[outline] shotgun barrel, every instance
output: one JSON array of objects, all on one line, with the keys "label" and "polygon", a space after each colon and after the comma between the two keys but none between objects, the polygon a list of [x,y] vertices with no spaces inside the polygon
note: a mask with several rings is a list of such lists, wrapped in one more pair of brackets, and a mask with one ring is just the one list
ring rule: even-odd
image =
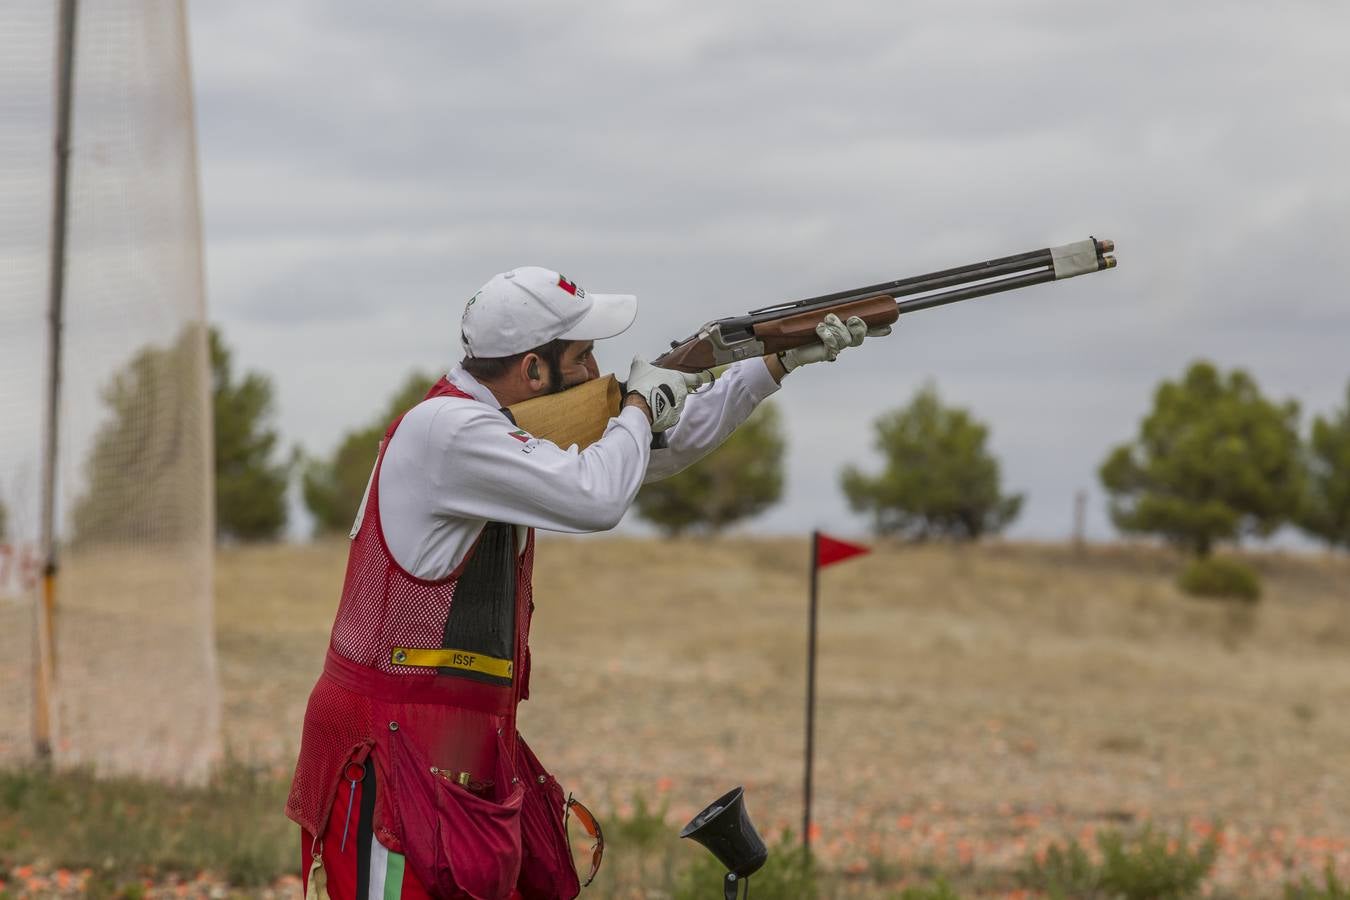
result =
[{"label": "shotgun barrel", "polygon": [[673,341],[670,350],[654,361],[656,365],[693,373],[742,359],[781,351],[816,341],[815,326],[831,312],[844,319],[857,314],[872,328],[892,324],[900,314],[1113,268],[1114,241],[1089,238],[1085,240],[900,279],[756,309],[744,315],[712,321],[684,341]]}]

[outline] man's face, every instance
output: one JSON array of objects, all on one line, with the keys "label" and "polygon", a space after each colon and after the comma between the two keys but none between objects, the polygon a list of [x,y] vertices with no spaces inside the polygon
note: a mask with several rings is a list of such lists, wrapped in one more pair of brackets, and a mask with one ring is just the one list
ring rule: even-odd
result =
[{"label": "man's face", "polygon": [[593,353],[594,341],[574,341],[569,343],[561,356],[558,377],[553,377],[551,386],[555,392],[578,385],[599,377],[598,366]]}]

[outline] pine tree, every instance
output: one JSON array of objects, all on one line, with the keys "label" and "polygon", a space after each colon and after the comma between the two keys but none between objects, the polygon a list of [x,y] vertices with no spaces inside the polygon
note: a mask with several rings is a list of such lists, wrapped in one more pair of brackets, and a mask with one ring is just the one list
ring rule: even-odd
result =
[{"label": "pine tree", "polygon": [[258,372],[249,372],[236,382],[233,377],[231,355],[218,329],[210,329],[211,374],[214,424],[216,515],[217,537],[244,540],[274,540],[285,526],[287,519],[285,495],[290,475],[290,463],[272,460],[278,444],[278,434],[268,426],[273,415],[273,389],[270,379]]},{"label": "pine tree", "polygon": [[1350,548],[1350,383],[1346,385],[1346,406],[1327,418],[1314,417],[1306,457],[1309,474],[1308,486],[1298,518],[1299,525],[1306,531],[1325,541],[1329,546]]},{"label": "pine tree", "polygon": [[884,458],[881,473],[870,477],[851,465],[842,472],[841,484],[853,511],[871,514],[877,535],[899,535],[910,539],[949,538],[968,541],[999,532],[1014,520],[1020,511],[1024,496],[1002,494],[999,462],[985,449],[990,431],[966,410],[942,405],[934,384],[922,386],[908,405],[885,415],[875,421],[875,446]]},{"label": "pine tree", "polygon": [[689,530],[703,530],[716,534],[734,523],[757,516],[781,498],[784,479],[783,465],[786,445],[778,409],[770,402],[765,402],[717,449],[688,468],[670,477],[644,485],[636,497],[636,511],[639,517],[654,524],[666,535],[678,535]]},{"label": "pine tree", "polygon": [[1203,361],[1192,364],[1179,382],[1165,381],[1156,389],[1153,409],[1141,422],[1138,438],[1113,450],[1099,469],[1100,477],[1111,498],[1111,518],[1122,531],[1158,535],[1200,557],[1208,557],[1217,541],[1238,540],[1244,535],[1267,536],[1295,515],[1302,495],[1303,479],[1297,423],[1299,406],[1292,400],[1279,405],[1263,397],[1253,379],[1241,369],[1222,375],[1213,364]]},{"label": "pine tree", "polygon": [[73,543],[173,542],[203,527],[200,512],[207,501],[202,464],[202,420],[196,416],[202,394],[206,340],[199,326],[186,327],[171,345],[142,347],[103,387],[101,394],[107,414],[98,428],[84,462],[85,484],[70,510]]},{"label": "pine tree", "polygon": [[302,480],[302,493],[305,504],[315,519],[315,533],[320,534],[346,533],[350,528],[372,472],[381,440],[391,422],[422,400],[436,379],[420,372],[413,372],[407,377],[382,410],[364,426],[346,433],[328,459],[309,458],[304,465]]}]

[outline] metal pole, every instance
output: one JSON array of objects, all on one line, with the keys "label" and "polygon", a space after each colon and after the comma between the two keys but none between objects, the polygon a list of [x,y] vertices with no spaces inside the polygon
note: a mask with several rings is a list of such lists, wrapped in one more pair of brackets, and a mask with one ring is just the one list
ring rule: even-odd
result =
[{"label": "metal pole", "polygon": [[813,530],[811,537],[810,593],[808,639],[808,667],[806,713],[804,807],[802,833],[803,848],[809,859],[811,838],[814,737],[818,606],[818,577],[819,531]]},{"label": "metal pole", "polygon": [[54,625],[57,558],[55,532],[55,515],[61,370],[66,231],[68,199],[67,179],[70,138],[76,14],[76,0],[62,0],[58,19],[57,71],[51,247],[49,261],[48,335],[49,339],[49,372],[47,398],[41,532],[41,544],[44,557],[43,598],[36,617],[35,650],[34,742],[37,755],[45,759],[51,757],[51,691],[55,673]]},{"label": "metal pole", "polygon": [[1075,494],[1073,537],[1073,548],[1076,555],[1082,555],[1085,545],[1085,527],[1087,494],[1085,490],[1080,489]]}]

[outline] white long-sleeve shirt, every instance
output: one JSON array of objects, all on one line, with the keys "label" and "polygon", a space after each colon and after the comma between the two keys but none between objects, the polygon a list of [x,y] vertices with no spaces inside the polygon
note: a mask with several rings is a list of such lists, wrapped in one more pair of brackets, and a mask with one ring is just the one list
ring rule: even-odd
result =
[{"label": "white long-sleeve shirt", "polygon": [[610,421],[602,437],[584,450],[564,448],[521,432],[505,417],[491,391],[458,366],[446,377],[474,399],[439,397],[423,401],[407,413],[385,449],[379,477],[380,521],[390,553],[410,574],[430,580],[444,577],[465,558],[485,523],[493,521],[571,533],[602,531],[617,525],[643,483],[674,475],[715,449],[778,387],[761,359],[735,363],[713,385],[689,397],[678,423],[667,432],[667,448],[652,451],[650,423],[640,410],[628,407]]}]

